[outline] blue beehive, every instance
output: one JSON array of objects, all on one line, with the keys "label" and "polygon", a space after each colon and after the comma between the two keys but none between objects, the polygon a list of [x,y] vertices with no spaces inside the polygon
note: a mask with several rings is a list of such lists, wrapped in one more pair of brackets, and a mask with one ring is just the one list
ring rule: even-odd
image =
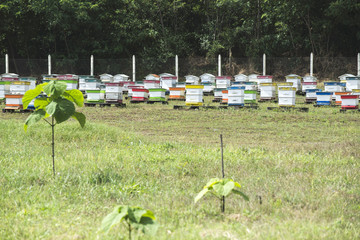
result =
[{"label": "blue beehive", "polygon": [[331,105],[331,102],[333,93],[331,92],[316,92],[316,99],[317,97],[316,104],[319,105]]}]

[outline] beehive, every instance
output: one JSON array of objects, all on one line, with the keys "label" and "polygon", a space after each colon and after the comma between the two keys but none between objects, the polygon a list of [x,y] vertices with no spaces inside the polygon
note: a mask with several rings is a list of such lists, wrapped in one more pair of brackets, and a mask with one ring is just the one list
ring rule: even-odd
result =
[{"label": "beehive", "polygon": [[161,83],[160,81],[160,87],[164,89],[169,90],[170,87],[175,87],[176,85],[177,80],[178,82],[178,78],[175,76],[162,76],[160,79]]},{"label": "beehive", "polygon": [[247,103],[256,103],[256,101],[257,91],[253,90],[244,90],[244,102]]},{"label": "beehive", "polygon": [[257,85],[258,83],[258,78],[256,78],[260,75],[256,74],[250,74],[248,77],[248,81],[252,82],[256,82]]},{"label": "beehive", "polygon": [[309,101],[316,101],[317,97],[316,96],[316,92],[320,92],[323,90],[319,89],[307,89],[306,92],[306,100]]},{"label": "beehive", "polygon": [[260,99],[266,100],[270,99],[274,99],[276,96],[276,87],[277,85],[278,84],[269,82],[270,83],[260,83]]},{"label": "beehive", "polygon": [[19,81],[28,82],[30,83],[29,89],[33,89],[36,87],[36,83],[37,79],[34,77],[19,77]]},{"label": "beehive", "polygon": [[296,94],[296,88],[294,87],[280,87],[278,93],[278,105],[280,106],[293,107],[295,106]]},{"label": "beehive", "polygon": [[149,89],[156,88],[160,88],[160,80],[144,80],[143,83],[144,88]]},{"label": "beehive", "polygon": [[236,82],[245,82],[249,80],[247,76],[243,74],[237,74],[239,75],[235,75],[234,78]]},{"label": "beehive", "polygon": [[334,92],[335,98],[335,105],[342,105],[342,96],[351,94],[351,92]]},{"label": "beehive", "polygon": [[22,101],[23,95],[24,94],[5,94],[5,99],[6,108],[18,109],[22,109],[23,105]]},{"label": "beehive", "polygon": [[165,101],[166,99],[165,92],[166,94],[166,89],[160,88],[152,88],[154,89],[149,89],[149,101]]},{"label": "beehive", "polygon": [[355,77],[355,75],[351,74],[344,74],[338,77],[341,83],[346,83],[346,78],[349,77]]},{"label": "beehive", "polygon": [[225,88],[225,89],[230,86],[231,81],[231,77],[229,76],[217,76],[216,79],[216,88]]},{"label": "beehive", "polygon": [[149,96],[149,90],[144,88],[132,88],[132,93],[131,100],[134,101],[144,102],[148,100]]},{"label": "beehive", "polygon": [[273,77],[268,75],[261,75],[257,76],[258,87],[259,86],[263,83],[272,83],[272,81]]},{"label": "beehive", "polygon": [[240,87],[232,86],[233,87],[228,87],[228,105],[231,106],[243,106],[244,104],[244,94],[245,88],[244,86]]},{"label": "beehive", "polygon": [[101,83],[98,79],[94,78],[88,78],[86,79],[85,80],[85,90],[98,90],[100,89],[100,85]]},{"label": "beehive", "polygon": [[199,106],[203,105],[203,95],[204,85],[186,85],[186,105],[192,105]]},{"label": "beehive", "polygon": [[225,88],[215,88],[214,91],[214,100],[219,100],[220,102],[223,96],[222,91],[227,89]]},{"label": "beehive", "polygon": [[101,74],[100,77],[100,81],[104,83],[107,82],[113,82],[114,78],[113,80],[113,75],[105,73],[103,74]]},{"label": "beehive", "polygon": [[160,80],[160,76],[155,74],[150,74],[146,76],[145,79],[146,80],[158,80],[159,81]]},{"label": "beehive", "polygon": [[177,82],[176,84],[176,88],[186,88],[184,87],[188,84],[185,82]]},{"label": "beehive", "polygon": [[170,93],[169,94],[169,99],[175,99],[180,100],[185,99],[185,87],[175,87],[173,88],[169,88]]},{"label": "beehive", "polygon": [[324,91],[327,92],[344,92],[345,90],[344,84],[343,84],[339,82],[324,82]]},{"label": "beehive", "polygon": [[209,94],[213,92],[215,88],[215,83],[207,82],[202,83],[203,87],[204,85],[203,92]]},{"label": "beehive", "polygon": [[206,73],[204,75],[203,73],[200,77],[201,81],[201,83],[215,83],[215,76],[211,74],[207,73]]},{"label": "beehive", "polygon": [[306,92],[306,90],[311,89],[316,89],[317,87],[317,82],[303,82],[302,85],[302,92]]},{"label": "beehive", "polygon": [[281,82],[277,83],[277,89],[279,92],[279,88],[284,87],[292,87],[293,85],[293,83],[291,82]]},{"label": "beehive", "polygon": [[129,77],[128,75],[122,74],[116,74],[115,76],[114,74],[113,80],[115,83],[119,82],[123,82],[128,81]]},{"label": "beehive", "polygon": [[185,79],[186,84],[198,85],[199,83],[199,79],[200,81],[199,77],[192,75],[189,75],[185,76],[186,81]]},{"label": "beehive", "polygon": [[316,92],[316,98],[317,96],[316,104],[319,105],[331,105],[332,97],[332,93],[330,92]]},{"label": "beehive", "polygon": [[346,91],[352,91],[352,89],[360,89],[360,76],[356,77],[346,77]]},{"label": "beehive", "polygon": [[28,91],[30,87],[30,82],[17,81],[13,81],[11,82],[10,83],[10,93],[13,94],[19,94],[24,95],[26,91]]},{"label": "beehive", "polygon": [[301,79],[303,79],[299,76],[295,74],[291,74],[284,77],[286,78],[286,82],[294,84],[293,85],[292,87],[295,87],[297,91],[301,89]]},{"label": "beehive", "polygon": [[97,103],[95,102],[102,103],[105,101],[105,90],[86,90],[87,100],[87,102],[92,102]]},{"label": "beehive", "polygon": [[353,89],[352,91],[352,95],[360,95],[360,89]]},{"label": "beehive", "polygon": [[86,89],[86,79],[93,79],[95,78],[89,75],[79,75],[79,90],[81,91],[85,91]]},{"label": "beehive", "polygon": [[222,98],[221,102],[224,103],[228,103],[228,90],[223,90],[222,93]]},{"label": "beehive", "polygon": [[132,97],[133,93],[133,89],[144,89],[144,87],[133,85],[128,85],[127,89],[128,87],[128,97]]},{"label": "beehive", "polygon": [[19,75],[14,73],[6,73],[1,75],[1,80],[4,81],[19,81]]},{"label": "beehive", "polygon": [[105,89],[105,101],[107,102],[111,102],[122,103],[123,101],[123,92],[122,90],[123,82],[115,82],[111,83],[105,83],[106,88]]},{"label": "beehive", "polygon": [[317,82],[317,78],[314,76],[304,76],[303,79],[304,82]]},{"label": "beehive", "polygon": [[341,102],[342,100],[341,107],[343,109],[358,109],[359,103],[359,95],[341,95]]}]

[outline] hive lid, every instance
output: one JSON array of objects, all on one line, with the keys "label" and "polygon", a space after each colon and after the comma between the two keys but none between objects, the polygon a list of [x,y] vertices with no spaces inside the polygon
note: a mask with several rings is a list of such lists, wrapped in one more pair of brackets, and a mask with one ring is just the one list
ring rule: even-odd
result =
[{"label": "hive lid", "polygon": [[203,89],[204,87],[204,85],[186,85],[186,89]]}]

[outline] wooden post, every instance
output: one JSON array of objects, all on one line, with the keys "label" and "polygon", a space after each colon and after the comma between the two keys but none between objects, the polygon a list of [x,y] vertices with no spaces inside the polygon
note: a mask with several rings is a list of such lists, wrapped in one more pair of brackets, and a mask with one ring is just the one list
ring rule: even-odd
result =
[{"label": "wooden post", "polygon": [[51,56],[49,53],[48,58],[48,75],[51,75]]},{"label": "wooden post", "polygon": [[94,59],[93,55],[91,55],[90,60],[90,75],[93,76],[94,74]]},{"label": "wooden post", "polygon": [[132,59],[132,63],[133,77],[132,78],[134,79],[132,79],[134,83],[136,80],[136,71],[135,66],[136,68],[135,61],[135,55],[133,55]]},{"label": "wooden post", "polygon": [[9,73],[9,65],[8,54],[6,54],[5,57],[5,73]]},{"label": "wooden post", "polygon": [[178,68],[178,55],[176,55],[175,58],[175,73],[176,77],[179,77]]},{"label": "wooden post", "polygon": [[263,57],[263,76],[267,75],[266,74],[266,55],[264,52]]},{"label": "wooden post", "polygon": [[[220,134],[221,150],[221,154],[222,170],[222,176],[223,180],[225,178],[224,167],[223,151],[223,141],[222,134]],[[221,210],[223,214],[225,211],[225,198],[223,195],[222,199],[222,203]]]},{"label": "wooden post", "polygon": [[313,76],[313,57],[314,57],[312,52],[310,55],[310,76]]},{"label": "wooden post", "polygon": [[221,56],[219,53],[218,58],[218,76],[221,76],[222,75],[221,66]]}]

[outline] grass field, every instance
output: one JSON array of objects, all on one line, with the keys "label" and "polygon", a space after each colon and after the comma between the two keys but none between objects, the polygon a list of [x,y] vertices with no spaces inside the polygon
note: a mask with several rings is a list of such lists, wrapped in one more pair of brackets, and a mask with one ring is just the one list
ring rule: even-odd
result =
[{"label": "grass field", "polygon": [[[28,114],[0,114],[0,239],[127,239],[127,230],[122,226],[113,228],[107,236],[98,231],[102,220],[118,204],[136,205],[152,210],[156,216],[160,226],[155,237],[145,237],[140,235],[140,239],[360,239],[360,113],[339,113],[339,108],[310,108],[308,113],[267,111],[266,107],[276,105],[268,103],[260,104],[260,110],[201,110],[195,111],[173,110],[171,102],[169,105],[130,105],[126,108],[84,108],[80,109],[87,117],[87,126],[82,130],[74,120],[55,127],[57,177],[53,178],[51,170],[51,129],[44,121],[34,126],[25,133],[22,125]],[[194,205],[194,198],[211,177],[221,177],[221,171],[219,134],[223,134],[224,142],[225,175],[242,184],[242,190],[251,198],[248,203],[233,194],[226,199],[226,214],[221,214],[219,201],[209,195]]]}]

